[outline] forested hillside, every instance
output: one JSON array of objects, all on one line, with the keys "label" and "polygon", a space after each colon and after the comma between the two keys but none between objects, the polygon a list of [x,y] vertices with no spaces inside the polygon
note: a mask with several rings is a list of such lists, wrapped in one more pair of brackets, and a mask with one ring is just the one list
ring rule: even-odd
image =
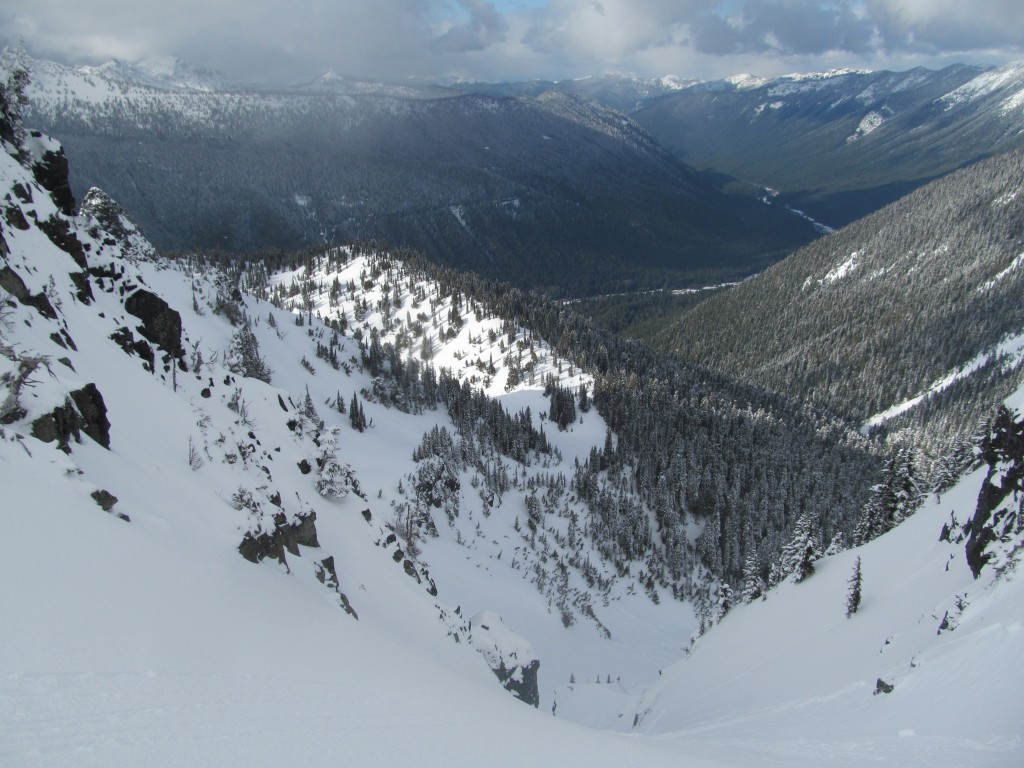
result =
[{"label": "forested hillside", "polygon": [[[781,553],[801,522],[822,543],[851,541],[871,484],[878,476],[877,447],[828,413],[708,370],[681,365],[641,345],[618,338],[569,309],[538,296],[433,265],[412,253],[389,254],[368,245],[355,249],[370,256],[368,277],[374,285],[384,278],[384,299],[409,281],[429,280],[460,309],[445,322],[434,311],[432,326],[408,311],[403,315],[390,298],[384,306],[390,318],[380,339],[390,364],[376,366],[398,380],[379,385],[383,391],[416,391],[406,380],[420,369],[399,362],[404,351],[416,353],[459,330],[463,315],[493,312],[503,323],[501,335],[478,340],[484,345],[461,364],[475,366],[485,387],[544,386],[534,345],[550,344],[559,368],[583,370],[595,377],[587,399],[611,428],[604,444],[562,481],[591,506],[599,549],[620,564],[640,559],[652,580],[709,610],[713,602],[707,582],[693,582],[688,575],[696,563],[717,579],[740,586],[746,569],[755,568],[770,584],[789,573]],[[285,292],[270,289],[257,274],[249,286],[283,306],[321,308],[328,322],[348,327],[343,297],[360,286],[333,283],[338,255],[309,253],[299,268],[301,277]],[[584,418],[581,395],[548,384],[551,423]],[[515,340],[511,328],[529,328],[529,336]]]},{"label": "forested hillside", "polygon": [[1024,327],[1024,187],[1024,153],[1019,151],[983,162],[926,186],[902,200],[807,247],[762,274],[700,304],[660,338],[685,360],[712,367],[862,422],[892,430],[909,427],[914,441],[940,453],[949,449],[957,439],[966,438],[1020,378],[1020,335]]}]

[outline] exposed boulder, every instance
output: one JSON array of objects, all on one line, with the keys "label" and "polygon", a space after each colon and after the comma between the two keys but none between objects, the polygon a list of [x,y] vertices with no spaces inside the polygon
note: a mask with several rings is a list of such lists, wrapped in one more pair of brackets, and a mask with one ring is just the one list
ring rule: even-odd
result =
[{"label": "exposed boulder", "polygon": [[528,641],[507,628],[499,615],[491,611],[483,611],[472,617],[470,623],[472,644],[484,658],[505,689],[524,702],[535,707],[540,705],[538,675],[540,662]]},{"label": "exposed boulder", "polygon": [[79,267],[83,269],[88,269],[88,265],[84,246],[66,220],[51,215],[47,220],[38,222],[38,226],[57,247],[69,254]]},{"label": "exposed boulder", "polygon": [[69,277],[76,288],[76,294],[78,299],[84,304],[89,305],[94,301],[94,295],[86,272],[82,271],[68,273]]},{"label": "exposed boulder", "polygon": [[298,545],[313,547],[319,547],[315,525],[316,515],[314,510],[307,515],[297,514],[291,520],[283,511],[273,515],[273,529],[267,530],[247,531],[238,549],[242,557],[256,564],[267,557],[271,557],[287,567],[286,551],[296,556],[299,555]]},{"label": "exposed boulder", "polygon": [[109,449],[110,442],[109,433],[110,424],[106,415],[107,411],[101,394],[94,384],[90,383],[81,389],[71,392],[63,405],[57,407],[52,411],[36,419],[32,424],[32,434],[38,439],[47,443],[56,441],[63,451],[70,453],[70,441],[72,437],[79,443],[83,432],[104,447]]},{"label": "exposed boulder", "polygon": [[1003,405],[997,413],[980,445],[981,458],[988,464],[988,472],[979,494],[975,514],[963,527],[968,539],[965,546],[967,562],[975,578],[979,577],[983,567],[991,562],[999,569],[1024,542],[1024,419],[1019,419]]},{"label": "exposed boulder", "polygon": [[17,273],[8,266],[4,266],[0,271],[0,288],[14,297],[24,305],[36,308],[42,315],[51,319],[57,319],[57,314],[45,293],[30,294],[25,283]]},{"label": "exposed boulder", "polygon": [[24,147],[29,153],[31,171],[37,182],[49,192],[54,202],[65,215],[72,216],[75,212],[75,201],[70,187],[68,161],[63,148],[59,142],[33,129],[24,143]]},{"label": "exposed boulder", "polygon": [[125,300],[125,310],[142,321],[138,329],[141,334],[173,357],[178,358],[185,354],[181,343],[182,323],[180,314],[169,306],[162,298],[145,289],[138,289]]},{"label": "exposed boulder", "polygon": [[110,441],[109,431],[110,424],[107,418],[107,410],[101,394],[95,384],[89,383],[83,388],[69,393],[82,417],[81,430],[102,446],[109,449]]},{"label": "exposed boulder", "polygon": [[346,595],[340,590],[339,581],[335,567],[333,556],[328,556],[314,566],[317,579],[323,584],[337,593],[341,607],[350,615],[358,621],[358,616],[352,607]]}]

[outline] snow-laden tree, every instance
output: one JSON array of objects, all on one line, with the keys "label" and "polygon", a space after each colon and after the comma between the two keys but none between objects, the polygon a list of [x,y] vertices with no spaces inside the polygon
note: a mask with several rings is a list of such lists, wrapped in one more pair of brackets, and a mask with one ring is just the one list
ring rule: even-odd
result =
[{"label": "snow-laden tree", "polygon": [[864,506],[862,518],[854,534],[854,543],[858,545],[868,542],[888,531],[913,514],[923,501],[924,495],[919,483],[914,450],[908,446],[900,449],[886,461],[882,474],[882,482],[873,487],[871,496]]},{"label": "snow-laden tree", "polygon": [[791,541],[783,547],[781,568],[786,575],[795,573],[795,582],[801,582],[814,573],[813,563],[821,557],[820,547],[811,517],[808,513],[804,513],[798,520]]},{"label": "snow-laden tree", "polygon": [[246,317],[233,334],[226,358],[226,364],[232,373],[261,380],[270,383],[272,372],[260,352],[258,340],[250,326]]},{"label": "snow-laden tree", "polygon": [[329,498],[343,498],[350,493],[360,494],[359,486],[351,466],[338,460],[338,451],[340,440],[340,430],[336,427],[320,436],[320,448],[317,462],[319,474],[316,486],[318,492],[323,496]]},{"label": "snow-laden tree", "polygon": [[858,555],[854,564],[854,569],[848,582],[848,588],[846,600],[846,615],[848,618],[857,612],[861,602],[862,590],[862,576],[861,559]]},{"label": "snow-laden tree", "polygon": [[744,603],[749,603],[763,596],[766,587],[762,576],[761,571],[754,554],[750,552],[745,559],[743,570],[743,591],[740,597]]}]

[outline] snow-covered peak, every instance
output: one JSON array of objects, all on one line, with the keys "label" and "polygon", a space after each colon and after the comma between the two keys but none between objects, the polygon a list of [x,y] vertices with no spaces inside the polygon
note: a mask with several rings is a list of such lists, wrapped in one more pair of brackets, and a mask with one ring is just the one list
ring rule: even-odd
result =
[{"label": "snow-covered peak", "polygon": [[983,72],[963,85],[942,97],[939,101],[945,104],[947,109],[962,104],[978,100],[999,92],[1005,93],[1008,101],[1019,97],[1024,90],[1024,61],[1017,61]]},{"label": "snow-covered peak", "polygon": [[74,68],[85,76],[103,79],[112,83],[143,86],[162,90],[212,92],[228,89],[228,84],[224,77],[210,70],[190,64],[171,55],[132,62],[110,60],[98,66],[82,66]]},{"label": "snow-covered peak", "polygon": [[757,76],[750,73],[740,73],[725,78],[725,82],[731,84],[738,90],[748,90],[760,87],[769,82],[768,79]]}]

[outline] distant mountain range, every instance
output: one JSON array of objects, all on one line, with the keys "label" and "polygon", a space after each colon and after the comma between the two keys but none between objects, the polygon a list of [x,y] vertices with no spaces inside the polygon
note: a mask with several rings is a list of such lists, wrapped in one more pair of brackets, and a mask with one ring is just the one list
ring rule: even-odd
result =
[{"label": "distant mountain range", "polygon": [[241,251],[374,239],[419,249],[433,260],[560,296],[711,284],[750,276],[826,231],[870,213],[931,179],[1024,142],[1024,64],[987,69],[957,65],[938,71],[918,69],[900,73],[841,70],[764,79],[745,74],[711,82],[609,75],[574,80],[515,83],[386,84],[334,74],[284,89],[243,90],[208,72],[171,59],[141,64],[72,68],[45,61],[33,61],[28,120],[61,139],[73,160],[72,187],[79,197],[96,184],[123,202],[157,246],[174,250],[196,247]]},{"label": "distant mountain range", "polygon": [[936,72],[921,68],[899,73],[844,70],[814,75],[792,75],[768,81],[747,79],[704,83],[643,102],[630,115],[666,147],[697,168],[722,173],[747,183],[771,188],[779,201],[805,211],[817,220],[836,228],[874,211],[924,183],[964,165],[1024,144],[1024,63],[1014,63],[994,70],[957,65]]},{"label": "distant mountain range", "polygon": [[810,223],[745,196],[730,195],[665,150],[631,119],[594,101],[554,90],[531,97],[500,97],[447,90],[363,83],[332,75],[283,93],[208,89],[208,81],[176,77],[174,88],[122,66],[76,69],[47,62],[33,62],[28,120],[61,139],[73,161],[72,187],[79,196],[95,184],[118,198],[160,248],[200,247],[238,251],[373,239],[418,248],[437,261],[559,294],[712,282],[757,272],[815,234]]}]

